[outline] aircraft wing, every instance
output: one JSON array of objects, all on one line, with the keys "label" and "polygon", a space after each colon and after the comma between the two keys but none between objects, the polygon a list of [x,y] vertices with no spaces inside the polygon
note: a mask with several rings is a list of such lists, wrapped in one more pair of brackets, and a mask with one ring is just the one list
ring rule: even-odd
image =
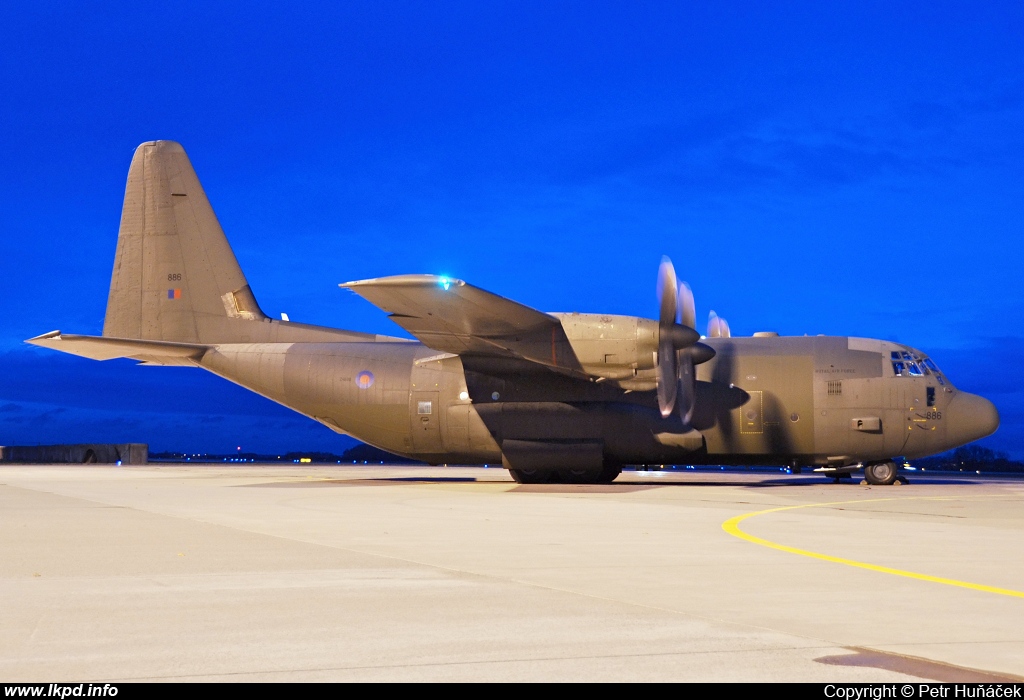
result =
[{"label": "aircraft wing", "polygon": [[455,279],[430,275],[403,275],[344,283],[339,286],[349,289],[388,313],[393,320],[430,348],[462,355],[493,356],[524,359],[574,374],[580,367],[558,318]]}]

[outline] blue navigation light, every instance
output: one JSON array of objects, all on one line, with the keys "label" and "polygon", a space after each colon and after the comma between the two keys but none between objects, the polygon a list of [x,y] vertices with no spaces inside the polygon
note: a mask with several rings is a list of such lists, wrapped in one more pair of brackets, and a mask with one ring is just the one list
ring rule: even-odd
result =
[{"label": "blue navigation light", "polygon": [[439,281],[440,286],[445,290],[449,289],[451,285],[451,280],[446,277],[441,277]]}]

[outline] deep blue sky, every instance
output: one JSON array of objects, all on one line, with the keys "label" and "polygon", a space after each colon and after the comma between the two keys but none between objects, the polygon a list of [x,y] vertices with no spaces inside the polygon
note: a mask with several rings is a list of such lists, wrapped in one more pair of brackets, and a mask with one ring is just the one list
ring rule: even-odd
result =
[{"label": "deep blue sky", "polygon": [[319,324],[401,335],[380,311],[336,286],[345,280],[425,271],[452,275],[543,310],[655,314],[655,268],[666,253],[695,290],[700,320],[714,307],[739,335],[761,330],[879,337],[909,343],[931,354],[959,387],[988,396],[1000,409],[1004,425],[983,444],[1024,458],[1024,275],[1021,271],[1024,210],[1024,4],[1007,3],[731,3],[475,2],[281,4],[267,8],[251,3],[9,3],[0,8],[0,300],[0,444],[128,440],[149,442],[152,449],[233,450],[345,449],[345,438],[199,370],[144,368],[127,361],[96,363],[25,346],[23,339],[51,330],[100,333],[126,176],[133,149],[144,140],[172,138],[185,146],[264,311]]}]

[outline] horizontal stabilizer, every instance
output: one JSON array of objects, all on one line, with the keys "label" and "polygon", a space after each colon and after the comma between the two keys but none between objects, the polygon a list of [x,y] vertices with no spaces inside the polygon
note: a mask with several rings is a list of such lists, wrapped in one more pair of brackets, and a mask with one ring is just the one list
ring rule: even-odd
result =
[{"label": "horizontal stabilizer", "polygon": [[174,342],[63,334],[58,330],[24,341],[30,344],[96,360],[127,358],[150,364],[195,366],[210,346],[205,345]]}]

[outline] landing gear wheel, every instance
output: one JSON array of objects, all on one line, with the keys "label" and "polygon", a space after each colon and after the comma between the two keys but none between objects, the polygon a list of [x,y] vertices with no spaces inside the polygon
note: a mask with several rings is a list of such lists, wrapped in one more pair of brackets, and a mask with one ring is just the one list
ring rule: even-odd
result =
[{"label": "landing gear wheel", "polygon": [[591,469],[582,470],[570,469],[561,469],[556,472],[556,476],[561,483],[570,484],[608,484],[618,477],[621,472],[621,466],[616,465],[612,466],[605,465],[598,472]]},{"label": "landing gear wheel", "polygon": [[892,485],[898,478],[898,469],[894,462],[889,461],[866,466],[864,472],[865,480],[871,485]]},{"label": "landing gear wheel", "polygon": [[560,469],[555,472],[558,482],[566,484],[585,484],[596,483],[596,479],[597,473],[588,469]]},{"label": "landing gear wheel", "polygon": [[553,471],[545,469],[508,469],[509,472],[515,482],[522,484],[540,484],[552,482]]}]

